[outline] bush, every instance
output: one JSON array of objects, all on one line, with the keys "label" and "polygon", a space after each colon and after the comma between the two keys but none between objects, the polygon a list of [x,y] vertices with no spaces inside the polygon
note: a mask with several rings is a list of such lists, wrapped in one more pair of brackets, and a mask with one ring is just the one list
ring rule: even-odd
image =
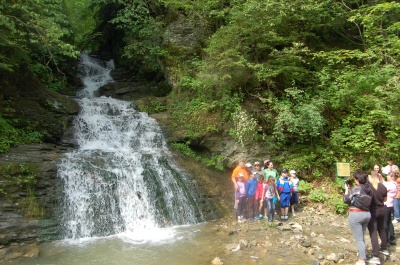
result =
[{"label": "bush", "polygon": [[312,185],[309,183],[303,180],[300,180],[299,185],[299,192],[303,194],[305,194],[309,193],[312,189]]},{"label": "bush", "polygon": [[315,202],[322,202],[326,201],[327,197],[326,191],[325,191],[321,189],[314,189],[310,191],[309,196],[310,199]]}]

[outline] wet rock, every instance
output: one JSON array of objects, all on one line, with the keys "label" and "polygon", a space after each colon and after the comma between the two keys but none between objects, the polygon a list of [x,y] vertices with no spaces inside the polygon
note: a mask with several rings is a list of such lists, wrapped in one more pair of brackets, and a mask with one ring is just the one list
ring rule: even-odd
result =
[{"label": "wet rock", "polygon": [[299,244],[303,247],[307,247],[305,248],[311,247],[312,244],[310,243],[312,242],[306,241],[302,242]]},{"label": "wet rock", "polygon": [[211,262],[212,265],[222,265],[223,263],[220,259],[219,257],[215,257]]},{"label": "wet rock", "polygon": [[334,253],[332,253],[328,255],[327,254],[326,258],[328,261],[332,261],[336,263],[339,261],[339,256],[336,254]]},{"label": "wet rock", "polygon": [[232,251],[234,252],[240,250],[240,244],[234,243],[229,243],[231,244],[227,244],[226,243],[225,248],[227,251]]}]

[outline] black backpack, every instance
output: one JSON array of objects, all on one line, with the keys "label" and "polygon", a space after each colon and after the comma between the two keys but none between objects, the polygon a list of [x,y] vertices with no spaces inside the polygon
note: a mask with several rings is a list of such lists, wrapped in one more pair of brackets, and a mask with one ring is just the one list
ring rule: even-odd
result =
[{"label": "black backpack", "polygon": [[357,187],[353,187],[350,192],[351,192],[348,198],[350,203],[349,204],[358,208],[365,211],[369,211],[372,200],[373,199],[372,196],[368,195],[365,191],[362,186],[355,186]]}]

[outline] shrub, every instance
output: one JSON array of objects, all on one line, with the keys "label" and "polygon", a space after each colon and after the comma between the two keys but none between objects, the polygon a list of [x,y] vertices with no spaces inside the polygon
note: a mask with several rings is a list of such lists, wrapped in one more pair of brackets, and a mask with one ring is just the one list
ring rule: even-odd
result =
[{"label": "shrub", "polygon": [[322,202],[326,201],[327,197],[326,191],[325,191],[321,189],[314,189],[310,191],[309,196],[310,199],[315,202]]}]

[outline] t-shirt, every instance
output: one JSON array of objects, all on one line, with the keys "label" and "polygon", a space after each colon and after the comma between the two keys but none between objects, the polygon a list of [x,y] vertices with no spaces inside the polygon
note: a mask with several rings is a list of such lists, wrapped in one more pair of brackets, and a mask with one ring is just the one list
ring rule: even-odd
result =
[{"label": "t-shirt", "polygon": [[277,181],[279,177],[279,176],[278,172],[274,168],[270,170],[271,169],[266,168],[264,171],[265,175],[265,180],[267,181],[270,176],[274,177],[275,181],[276,183]]},{"label": "t-shirt", "polygon": [[242,197],[246,197],[246,192],[245,183],[243,182],[237,182],[238,188],[237,192],[236,190],[237,196],[237,198]]},{"label": "t-shirt", "polygon": [[397,193],[398,187],[397,188],[397,184],[398,183],[390,181],[392,182],[385,182],[384,185],[386,187],[387,191],[387,200],[383,203],[388,207],[393,207],[394,205],[394,199]]},{"label": "t-shirt", "polygon": [[273,185],[269,185],[267,184],[265,196],[265,198],[270,199],[274,197],[275,197],[276,193],[275,190],[275,186]]},{"label": "t-shirt", "polygon": [[255,199],[261,199],[263,194],[263,192],[265,185],[265,181],[261,182],[257,182],[257,186],[255,195]]},{"label": "t-shirt", "polygon": [[298,192],[299,190],[299,179],[296,177],[292,178],[289,179],[291,180],[293,187],[293,192]]},{"label": "t-shirt", "polygon": [[399,169],[397,165],[391,165],[393,166],[388,165],[382,168],[382,173],[386,175],[388,175],[391,171],[396,170],[398,170]]},{"label": "t-shirt", "polygon": [[242,173],[244,176],[244,182],[245,182],[249,179],[249,175],[247,170],[244,168],[242,168],[238,166],[233,170],[231,177],[231,178],[235,178],[236,182],[238,182],[238,178],[237,177],[239,173]]},{"label": "t-shirt", "polygon": [[384,205],[384,200],[386,196],[387,198],[387,190],[385,186],[381,183],[378,183],[377,190],[375,190],[373,186],[371,189],[373,192],[373,199],[370,208],[371,213],[384,210],[385,206]]},{"label": "t-shirt", "polygon": [[396,198],[400,198],[400,177],[397,178],[398,191],[396,197]]},{"label": "t-shirt", "polygon": [[246,182],[246,186],[247,196],[254,196],[256,192],[258,181],[255,179],[250,179]]}]

